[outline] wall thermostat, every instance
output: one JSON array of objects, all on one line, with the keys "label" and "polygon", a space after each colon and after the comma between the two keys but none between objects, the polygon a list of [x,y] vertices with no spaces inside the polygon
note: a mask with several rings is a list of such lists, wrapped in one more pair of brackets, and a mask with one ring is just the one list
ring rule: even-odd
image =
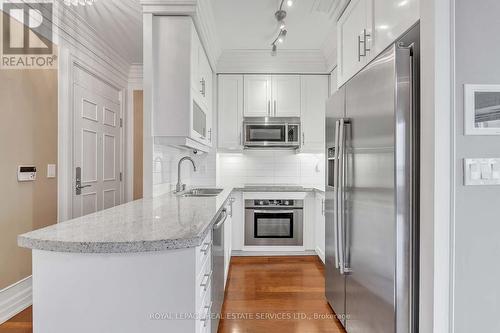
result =
[{"label": "wall thermostat", "polygon": [[27,181],[32,181],[36,180],[36,167],[34,166],[29,166],[23,165],[25,166],[18,166],[18,181],[22,182]]}]

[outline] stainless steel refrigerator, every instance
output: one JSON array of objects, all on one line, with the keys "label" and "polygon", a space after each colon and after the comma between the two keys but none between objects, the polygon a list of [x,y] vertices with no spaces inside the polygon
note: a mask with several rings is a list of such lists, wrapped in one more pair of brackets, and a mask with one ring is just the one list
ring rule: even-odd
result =
[{"label": "stainless steel refrigerator", "polygon": [[417,25],[382,53],[338,90],[328,101],[326,116],[327,185],[326,200],[326,298],[348,333],[418,333],[418,238],[419,102],[419,26]]}]

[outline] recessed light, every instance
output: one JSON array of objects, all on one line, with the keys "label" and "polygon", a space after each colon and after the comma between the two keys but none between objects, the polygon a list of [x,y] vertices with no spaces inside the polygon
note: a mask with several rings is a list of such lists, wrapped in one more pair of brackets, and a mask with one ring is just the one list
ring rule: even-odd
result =
[{"label": "recessed light", "polygon": [[290,7],[293,5],[293,0],[287,0],[287,6]]}]

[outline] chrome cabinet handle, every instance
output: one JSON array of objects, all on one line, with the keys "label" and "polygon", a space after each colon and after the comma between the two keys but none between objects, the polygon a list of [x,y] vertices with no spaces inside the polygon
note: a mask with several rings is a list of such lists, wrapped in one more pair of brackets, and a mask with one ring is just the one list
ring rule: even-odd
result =
[{"label": "chrome cabinet handle", "polygon": [[202,326],[206,327],[209,319],[209,313],[212,307],[213,303],[214,302],[210,302],[210,304],[203,307],[208,310],[207,311],[205,317],[200,319],[200,321],[204,322],[204,325]]},{"label": "chrome cabinet handle", "polygon": [[268,114],[270,117],[271,113],[271,102],[272,101],[268,100]]},{"label": "chrome cabinet handle", "polygon": [[201,252],[205,254],[205,256],[208,252],[213,243],[211,240],[210,242],[206,242],[202,245],[206,246],[205,248],[201,248],[200,251]]},{"label": "chrome cabinet handle", "polygon": [[274,114],[275,118],[277,114],[277,102],[278,101],[274,100]]},{"label": "chrome cabinet handle", "polygon": [[203,281],[199,286],[204,288],[204,291],[206,291],[209,285],[209,283],[211,279],[213,271],[211,269],[210,273],[206,274],[204,274],[204,278],[206,278],[206,280],[203,284]]},{"label": "chrome cabinet handle", "polygon": [[358,35],[358,62],[362,61],[361,60],[361,46],[362,40],[361,42],[361,37],[362,36]]},{"label": "chrome cabinet handle", "polygon": [[305,145],[305,134],[303,131],[302,136],[302,144]]},{"label": "chrome cabinet handle", "polygon": [[364,49],[363,56],[366,56],[368,51],[370,51],[370,48],[367,47],[368,43],[367,45],[368,38],[372,37],[370,36],[372,35],[368,34],[366,29],[364,29],[363,32],[363,41]]},{"label": "chrome cabinet handle", "polygon": [[[363,31],[363,38],[362,40],[360,35],[358,35],[358,62],[361,61],[361,57],[365,57],[367,56],[367,52],[371,49],[367,47],[367,41],[370,36],[371,38],[371,35],[367,33],[367,31],[365,28]],[[361,44],[363,44],[363,48],[361,51]]]},{"label": "chrome cabinet handle", "polygon": [[339,146],[338,158],[337,160],[339,165],[338,172],[339,181],[338,182],[338,203],[337,207],[338,221],[338,228],[339,250],[339,263],[340,273],[343,275],[345,272],[344,252],[345,248],[344,241],[344,207],[343,196],[344,188],[343,190],[344,178],[344,119],[340,119],[339,130]]},{"label": "chrome cabinet handle", "polygon": [[208,139],[211,143],[212,139],[212,129],[209,129],[208,133],[209,135],[209,139]]},{"label": "chrome cabinet handle", "polygon": [[203,77],[200,81],[201,85],[201,89],[200,92],[203,96],[204,98],[206,94],[206,82],[204,78]]}]

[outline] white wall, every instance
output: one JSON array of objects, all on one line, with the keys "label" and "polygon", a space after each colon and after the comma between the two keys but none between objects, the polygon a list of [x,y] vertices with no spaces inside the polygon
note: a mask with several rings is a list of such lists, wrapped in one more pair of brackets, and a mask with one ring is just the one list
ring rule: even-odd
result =
[{"label": "white wall", "polygon": [[188,186],[215,186],[215,153],[194,154],[190,151],[169,146],[159,145],[154,145],[153,154],[153,191],[154,195],[162,194],[174,190],[178,180],[178,162],[182,157],[187,156],[192,157],[197,168],[196,172],[193,171],[192,164],[188,161],[184,161],[181,167],[181,181]]},{"label": "white wall", "polygon": [[312,187],[324,188],[324,154],[307,154],[303,153],[297,154],[291,151],[261,151],[254,150],[241,153],[221,153],[217,154],[217,182],[219,186],[239,186],[255,184],[274,184],[281,185],[285,184]]}]

